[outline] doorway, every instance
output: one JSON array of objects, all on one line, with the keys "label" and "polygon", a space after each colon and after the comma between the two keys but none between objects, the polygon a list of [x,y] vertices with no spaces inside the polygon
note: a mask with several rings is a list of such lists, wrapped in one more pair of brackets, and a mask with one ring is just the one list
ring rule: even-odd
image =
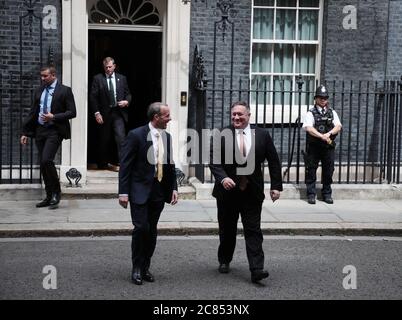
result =
[{"label": "doorway", "polygon": [[[102,62],[105,57],[109,56],[115,58],[116,68],[116,72],[123,74],[127,77],[128,85],[132,96],[132,100],[129,107],[129,120],[126,130],[128,131],[147,123],[146,111],[149,104],[156,101],[161,101],[162,87],[162,32],[136,31],[94,30],[89,30],[88,39],[88,95],[90,92],[93,77],[99,73],[103,73],[103,67]],[[88,165],[96,163],[96,148],[97,142],[96,121],[90,109],[88,109]],[[116,147],[112,142],[110,149],[111,163],[118,163]]]}]

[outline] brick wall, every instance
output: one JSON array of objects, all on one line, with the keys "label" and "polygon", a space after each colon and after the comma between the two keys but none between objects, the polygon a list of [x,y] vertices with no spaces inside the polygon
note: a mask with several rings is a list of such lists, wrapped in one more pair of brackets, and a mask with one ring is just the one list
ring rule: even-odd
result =
[{"label": "brick wall", "polygon": [[[325,4],[323,31],[323,40],[321,74],[321,79],[332,80],[338,79],[343,80],[383,80],[385,75],[387,40],[388,10],[389,1],[377,0],[327,0]],[[354,6],[357,11],[357,29],[345,29],[343,24],[344,18],[348,15],[343,13],[343,8],[349,5]]]},{"label": "brick wall", "polygon": [[[226,88],[229,88],[231,80],[238,87],[239,80],[247,80],[249,76],[250,52],[251,26],[251,0],[232,0],[233,8],[229,12],[229,17],[226,32],[223,32],[222,16],[222,12],[217,6],[217,1],[210,0],[206,0],[205,3],[198,1],[191,1],[191,22],[190,45],[190,80],[192,73],[192,62],[194,58],[194,49],[197,44],[204,58],[208,81],[208,87],[212,88],[215,75],[215,84],[221,87],[224,79]],[[207,116],[210,122],[213,117],[215,125],[220,126],[221,123],[225,124],[229,119],[228,112],[231,99],[228,94],[223,95],[218,93],[214,96],[210,95],[207,96],[207,105],[215,107],[215,113],[212,115],[212,108],[207,109]],[[189,114],[189,127],[194,127],[195,123],[196,108],[194,98],[195,94],[194,90],[190,87]],[[232,59],[232,47],[233,49],[233,64],[231,63]],[[232,35],[233,30],[234,38]]]},{"label": "brick wall", "polygon": [[389,21],[388,44],[387,67],[387,77],[390,78],[400,79],[402,75],[402,61],[401,57],[402,49],[402,21],[401,17],[402,13],[402,1],[398,0],[390,0]]},{"label": "brick wall", "polygon": [[[30,22],[29,9],[29,1],[1,0],[0,5],[0,44],[1,76],[0,80],[1,86],[1,105],[0,109],[1,129],[0,139],[1,153],[1,165],[12,163],[15,164],[26,163],[30,161],[30,153],[20,149],[18,145],[21,129],[22,120],[26,115],[30,107],[32,90],[40,84],[40,78],[39,73],[41,65],[48,63],[49,52],[58,71],[59,78],[61,78],[62,53],[61,46],[62,39],[61,34],[61,0],[39,0],[33,6],[34,15]],[[56,20],[49,21],[49,11],[44,12],[44,7],[49,5],[56,9]],[[54,21],[55,29],[47,27]],[[34,152],[34,164],[37,156]],[[43,19],[42,24],[38,17]],[[22,27],[20,29],[20,18]]]}]

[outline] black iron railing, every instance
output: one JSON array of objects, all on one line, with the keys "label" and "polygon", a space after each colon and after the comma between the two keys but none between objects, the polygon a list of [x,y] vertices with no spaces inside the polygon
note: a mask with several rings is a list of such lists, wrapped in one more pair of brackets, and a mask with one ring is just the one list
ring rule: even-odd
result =
[{"label": "black iron railing", "polygon": [[[329,104],[339,115],[343,128],[336,140],[336,158],[334,178],[335,183],[368,183],[372,184],[391,183],[400,183],[401,179],[402,119],[402,81],[385,81],[381,82],[359,81],[332,81],[324,82],[330,93]],[[283,167],[284,183],[304,183],[304,161],[303,156],[306,146],[306,133],[302,127],[305,114],[313,105],[315,88],[319,83],[304,82],[300,75],[292,84],[279,83],[281,90],[270,88],[270,83],[254,84],[249,81],[239,81],[234,87],[223,79],[210,88],[206,86],[195,91],[197,104],[197,117],[196,122],[197,130],[220,128],[230,125],[230,104],[235,101],[245,101],[249,103],[252,115],[251,122],[269,131],[274,141]],[[206,163],[194,164],[196,177],[203,182],[212,182],[212,177]],[[269,175],[265,173],[265,181],[269,182]]]}]

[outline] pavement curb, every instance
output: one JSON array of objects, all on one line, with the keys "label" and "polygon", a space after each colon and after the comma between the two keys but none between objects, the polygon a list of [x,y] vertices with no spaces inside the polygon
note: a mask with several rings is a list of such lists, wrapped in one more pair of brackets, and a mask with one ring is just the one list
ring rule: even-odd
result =
[{"label": "pavement curb", "polygon": [[[402,237],[402,229],[387,229],[365,228],[325,228],[321,229],[315,228],[270,228],[268,229],[262,229],[263,235],[312,236],[375,236],[398,237]],[[131,236],[132,229],[87,229],[65,230],[0,230],[0,238],[13,238],[36,237],[92,237],[115,236]],[[171,228],[158,230],[158,235],[163,236],[186,236],[215,235],[219,234],[218,228]],[[242,230],[238,230],[238,235],[243,235]]]}]

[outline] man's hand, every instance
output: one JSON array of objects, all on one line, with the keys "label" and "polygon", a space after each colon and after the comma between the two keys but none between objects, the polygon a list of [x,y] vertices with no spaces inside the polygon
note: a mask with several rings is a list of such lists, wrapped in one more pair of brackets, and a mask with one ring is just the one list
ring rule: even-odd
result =
[{"label": "man's hand", "polygon": [[96,121],[98,124],[102,124],[104,123],[102,115],[99,113],[98,113],[95,115]]},{"label": "man's hand", "polygon": [[129,104],[127,100],[120,100],[122,101],[118,101],[117,104],[120,108],[123,108],[128,107]]},{"label": "man's hand", "polygon": [[28,137],[24,135],[22,135],[20,139],[20,143],[23,145],[26,145],[28,142]]},{"label": "man's hand", "polygon": [[177,204],[178,200],[178,191],[176,190],[174,190],[172,194],[171,203],[169,204],[173,205]]},{"label": "man's hand", "polygon": [[126,209],[128,205],[128,196],[119,196],[119,203],[122,207]]},{"label": "man's hand", "polygon": [[43,114],[41,115],[41,119],[46,123],[50,122],[50,121],[54,120],[54,114],[53,114],[49,112],[45,114]]},{"label": "man's hand", "polygon": [[236,184],[231,178],[227,177],[228,178],[224,178],[221,183],[225,190],[230,190],[234,188],[235,188]]},{"label": "man's hand", "polygon": [[274,202],[280,198],[280,191],[276,190],[271,190],[270,193],[271,200]]}]

